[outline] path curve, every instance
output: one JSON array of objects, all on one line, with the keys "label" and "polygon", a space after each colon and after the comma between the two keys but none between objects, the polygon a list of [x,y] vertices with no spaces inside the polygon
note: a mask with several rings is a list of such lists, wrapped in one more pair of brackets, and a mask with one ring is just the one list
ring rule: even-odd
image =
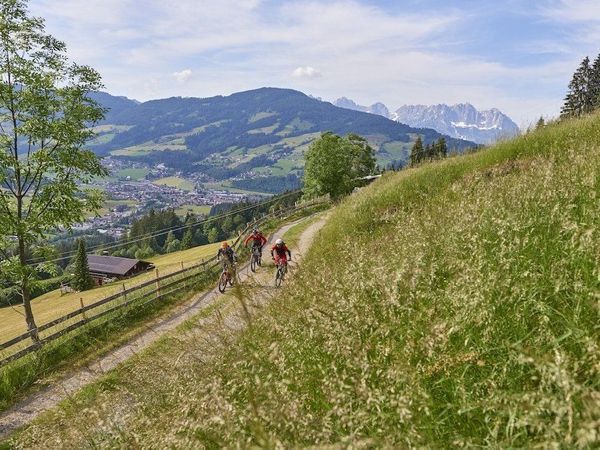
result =
[{"label": "path curve", "polygon": [[[12,432],[31,422],[39,415],[55,406],[87,385],[95,381],[121,363],[127,360],[152,344],[169,331],[173,330],[181,324],[214,303],[220,296],[219,289],[215,288],[196,295],[184,305],[178,308],[168,316],[156,323],[127,343],[111,351],[104,356],[86,366],[66,375],[52,385],[37,392],[24,399],[0,415],[0,441],[7,438]],[[294,260],[296,264],[302,259],[302,254],[309,248],[316,233],[324,224],[327,219],[323,217],[308,227],[302,234],[299,241],[298,248],[294,255]],[[278,229],[269,239],[270,244],[285,234],[290,228],[304,220],[311,220],[307,217],[293,222]],[[247,281],[253,275],[246,263],[238,272],[239,278],[241,282]]]}]

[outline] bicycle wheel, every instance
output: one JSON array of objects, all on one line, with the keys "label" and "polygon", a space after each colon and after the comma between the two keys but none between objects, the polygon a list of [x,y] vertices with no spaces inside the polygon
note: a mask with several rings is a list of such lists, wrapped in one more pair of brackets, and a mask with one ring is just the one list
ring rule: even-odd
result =
[{"label": "bicycle wheel", "polygon": [[257,257],[254,255],[252,255],[251,260],[250,267],[252,272],[256,272],[257,262]]},{"label": "bicycle wheel", "polygon": [[276,287],[280,287],[282,283],[283,279],[283,271],[281,267],[278,267],[276,274],[276,276],[275,283]]},{"label": "bicycle wheel", "polygon": [[219,278],[218,289],[221,293],[224,293],[225,291],[226,286],[227,282],[227,273],[225,272],[223,272]]}]

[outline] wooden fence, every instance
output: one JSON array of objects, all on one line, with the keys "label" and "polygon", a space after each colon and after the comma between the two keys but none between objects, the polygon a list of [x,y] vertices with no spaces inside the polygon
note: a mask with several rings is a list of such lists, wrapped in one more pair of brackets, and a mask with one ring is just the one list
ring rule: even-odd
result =
[{"label": "wooden fence", "polygon": [[[219,265],[215,256],[201,263],[161,276],[156,269],[156,277],[140,284],[123,290],[86,306],[81,303],[81,307],[63,316],[42,325],[35,330],[31,330],[0,344],[0,367],[38,350],[47,344],[81,327],[129,306],[142,307],[161,298],[165,298],[187,288],[192,281],[202,275],[208,274]],[[239,248],[242,242],[242,237],[248,233],[252,228],[269,220],[291,215],[306,208],[329,202],[329,197],[323,197],[308,202],[298,203],[293,207],[272,212],[248,224],[232,244],[234,248]],[[39,337],[39,342],[34,342],[30,339],[36,330]]]}]

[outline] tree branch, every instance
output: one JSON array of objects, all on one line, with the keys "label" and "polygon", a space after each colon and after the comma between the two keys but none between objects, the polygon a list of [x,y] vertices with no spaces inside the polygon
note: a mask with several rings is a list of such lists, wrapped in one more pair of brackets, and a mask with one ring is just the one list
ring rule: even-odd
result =
[{"label": "tree branch", "polygon": [[10,190],[13,195],[13,196],[17,197],[17,193],[15,192],[13,188],[8,182],[9,181],[3,180],[4,185]]},{"label": "tree branch", "polygon": [[[53,194],[43,206],[41,206],[41,210],[39,212],[36,216],[36,220],[40,218],[46,211],[56,196],[56,194]],[[68,181],[68,180],[72,173],[72,172],[70,168],[67,173],[63,179],[58,182],[59,184]],[[29,208],[29,209],[30,211],[32,203]]]},{"label": "tree branch", "polygon": [[[41,173],[47,169],[48,165],[48,164],[44,165],[40,163],[37,170],[30,183],[24,191],[25,196],[27,194],[38,177],[42,178]],[[58,147],[60,143],[58,141],[50,150],[48,153],[47,158],[50,158],[54,152]],[[25,181],[24,185],[28,183],[26,182]]]}]

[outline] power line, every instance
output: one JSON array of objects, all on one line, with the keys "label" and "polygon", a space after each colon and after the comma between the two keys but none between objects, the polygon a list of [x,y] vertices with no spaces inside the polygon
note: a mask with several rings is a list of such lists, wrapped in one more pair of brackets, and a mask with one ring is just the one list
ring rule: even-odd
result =
[{"label": "power line", "polygon": [[[108,246],[101,244],[88,248],[88,252],[92,253],[100,248],[104,251],[120,247],[125,245],[129,245],[155,237],[163,235],[173,231],[179,231],[188,228],[196,227],[199,225],[212,222],[231,216],[275,202],[296,194],[301,190],[297,190],[271,199],[264,202],[257,203],[216,216],[211,217],[189,224],[165,228],[139,236],[133,240],[129,240],[125,239],[120,242],[114,243]],[[32,264],[43,261],[48,262],[58,262],[63,260],[72,258],[77,252],[77,250],[72,250],[61,257],[50,260],[46,260],[41,258],[35,258],[27,260],[27,263]]]}]

